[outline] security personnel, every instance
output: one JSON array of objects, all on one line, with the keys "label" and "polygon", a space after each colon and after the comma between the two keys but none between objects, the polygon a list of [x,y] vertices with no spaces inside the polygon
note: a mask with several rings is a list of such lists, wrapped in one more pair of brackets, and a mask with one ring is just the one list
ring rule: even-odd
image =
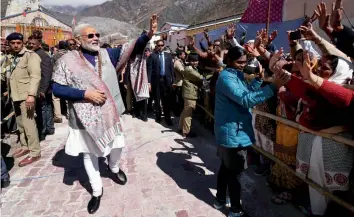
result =
[{"label": "security personnel", "polygon": [[197,136],[190,131],[193,111],[195,110],[198,97],[198,91],[199,87],[204,86],[203,81],[211,77],[213,75],[209,75],[204,78],[198,71],[197,67],[199,63],[199,56],[196,54],[188,54],[188,61],[190,65],[186,67],[183,73],[184,77],[182,87],[182,94],[184,101],[184,108],[181,114],[180,119],[179,126],[180,132],[183,137],[192,137]]},{"label": "security personnel", "polygon": [[6,39],[8,40],[10,48],[11,54],[9,57],[11,62],[10,66],[6,70],[6,76],[8,77],[10,89],[10,93],[13,100],[17,124],[20,135],[21,148],[15,151],[13,157],[16,158],[27,156],[19,162],[19,166],[22,167],[39,160],[41,156],[40,144],[39,143],[38,132],[35,120],[35,103],[41,78],[41,70],[40,66],[41,60],[39,56],[34,52],[26,49],[23,42],[23,35],[19,33],[11,33]]}]

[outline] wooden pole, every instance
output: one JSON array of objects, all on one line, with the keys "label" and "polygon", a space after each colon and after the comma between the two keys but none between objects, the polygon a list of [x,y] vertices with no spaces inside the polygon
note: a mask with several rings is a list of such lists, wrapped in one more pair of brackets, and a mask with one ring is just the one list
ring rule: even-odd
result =
[{"label": "wooden pole", "polygon": [[268,37],[269,31],[270,18],[271,4],[271,0],[268,0],[268,10],[267,17],[266,30],[266,34]]}]

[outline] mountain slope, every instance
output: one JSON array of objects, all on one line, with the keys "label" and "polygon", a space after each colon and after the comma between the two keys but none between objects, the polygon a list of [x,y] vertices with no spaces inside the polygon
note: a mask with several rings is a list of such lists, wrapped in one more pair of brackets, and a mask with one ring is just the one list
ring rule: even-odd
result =
[{"label": "mountain slope", "polygon": [[238,15],[238,14],[242,14],[246,9],[248,5],[248,0],[219,0],[212,4],[208,7],[205,8],[201,11],[195,16],[190,18],[189,23],[190,24],[197,23],[209,21],[221,18]]},{"label": "mountain slope", "polygon": [[178,1],[170,0],[112,0],[114,1],[109,1],[102,4],[86,8],[78,13],[78,17],[91,16],[107,17],[137,25],[143,28],[147,28],[148,26],[150,16],[154,13],[158,14],[160,18],[160,25],[167,21],[181,23],[187,23],[191,15],[196,14],[207,7],[217,0],[211,0],[206,2],[205,0],[196,0],[192,1],[188,0],[176,0]]},{"label": "mountain slope", "polygon": [[109,40],[113,41],[126,39],[125,40],[136,38],[141,34],[142,30],[141,30],[135,26],[129,24],[125,22],[118,21],[113,19],[100,17],[85,17],[80,20],[79,24],[84,23],[88,23],[97,29],[98,33],[99,31],[103,37],[101,39],[102,42],[109,42]]},{"label": "mountain slope", "polygon": [[[243,13],[247,6],[249,0],[195,0],[193,1],[187,0],[112,0],[99,5],[78,8],[62,7],[52,7],[52,13],[67,23],[71,23],[75,9],[76,11],[76,20],[79,22],[86,17],[91,17],[89,21],[96,22],[92,17],[99,17],[108,18],[128,23],[141,29],[147,29],[149,26],[149,22],[150,16],[154,13],[158,14],[160,27],[165,22],[170,22],[186,24],[191,24],[214,20],[220,18],[236,15]],[[109,24],[112,22],[106,23],[104,20],[100,19],[99,25],[103,25],[108,28],[115,28]],[[69,15],[60,12],[68,11]]]},{"label": "mountain slope", "polygon": [[43,6],[48,9],[52,11],[58,12],[64,14],[73,16],[77,14],[80,11],[91,6],[85,5],[80,5],[75,7],[68,5],[48,5],[44,4]]}]

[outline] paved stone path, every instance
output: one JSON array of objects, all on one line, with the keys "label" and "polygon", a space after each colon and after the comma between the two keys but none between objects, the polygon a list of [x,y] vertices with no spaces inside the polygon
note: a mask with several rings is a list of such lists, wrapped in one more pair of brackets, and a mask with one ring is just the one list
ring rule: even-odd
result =
[{"label": "paved stone path", "polygon": [[[222,212],[216,210],[212,207],[213,195],[215,195],[216,173],[219,166],[219,161],[216,156],[216,148],[211,135],[198,127],[199,137],[192,139],[184,139],[173,130],[156,123],[151,118],[147,123],[124,115],[126,144],[121,162],[121,167],[128,175],[128,184],[124,186],[116,185],[107,175],[107,163],[102,160],[100,165],[104,188],[104,194],[99,211],[93,216],[102,217],[218,217],[225,216],[226,210]],[[27,217],[32,216],[61,217],[81,217],[90,216],[87,212],[87,204],[90,198],[88,191],[90,187],[81,157],[73,157],[66,155],[63,149],[67,135],[67,123],[56,125],[56,135],[47,137],[47,141],[41,142],[42,152],[42,157],[40,161],[23,168],[17,166],[18,160],[15,161],[10,173],[12,181],[10,187],[2,191],[1,202],[1,217]],[[244,208],[254,217],[304,217],[296,209],[289,205],[283,206],[277,206],[270,203],[271,194],[263,178],[256,177],[249,170],[242,178],[242,182],[246,190],[242,196]],[[16,141],[7,141],[11,144],[16,144]],[[11,158],[6,161],[11,162]]]}]

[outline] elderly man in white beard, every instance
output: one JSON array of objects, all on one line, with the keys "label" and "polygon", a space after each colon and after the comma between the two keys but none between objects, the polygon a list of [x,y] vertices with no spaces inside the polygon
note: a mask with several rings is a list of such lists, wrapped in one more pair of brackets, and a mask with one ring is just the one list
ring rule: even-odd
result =
[{"label": "elderly man in white beard", "polygon": [[100,35],[95,28],[87,24],[78,25],[74,31],[74,36],[80,45],[80,50],[70,51],[61,58],[57,62],[53,76],[53,92],[55,96],[68,101],[69,111],[69,134],[65,148],[65,152],[69,155],[76,156],[83,152],[84,166],[89,178],[92,189],[92,197],[88,204],[88,212],[91,214],[95,213],[99,208],[103,190],[99,169],[98,157],[104,157],[109,155],[109,168],[112,173],[112,178],[116,183],[124,185],[127,181],[127,177],[123,171],[119,169],[119,162],[124,142],[122,123],[120,116],[125,110],[120,93],[118,84],[117,73],[122,71],[131,55],[142,53],[146,45],[151,38],[157,31],[157,16],[153,15],[151,19],[150,30],[147,34],[141,36],[126,49],[122,52],[121,48],[100,48],[99,43]]}]

